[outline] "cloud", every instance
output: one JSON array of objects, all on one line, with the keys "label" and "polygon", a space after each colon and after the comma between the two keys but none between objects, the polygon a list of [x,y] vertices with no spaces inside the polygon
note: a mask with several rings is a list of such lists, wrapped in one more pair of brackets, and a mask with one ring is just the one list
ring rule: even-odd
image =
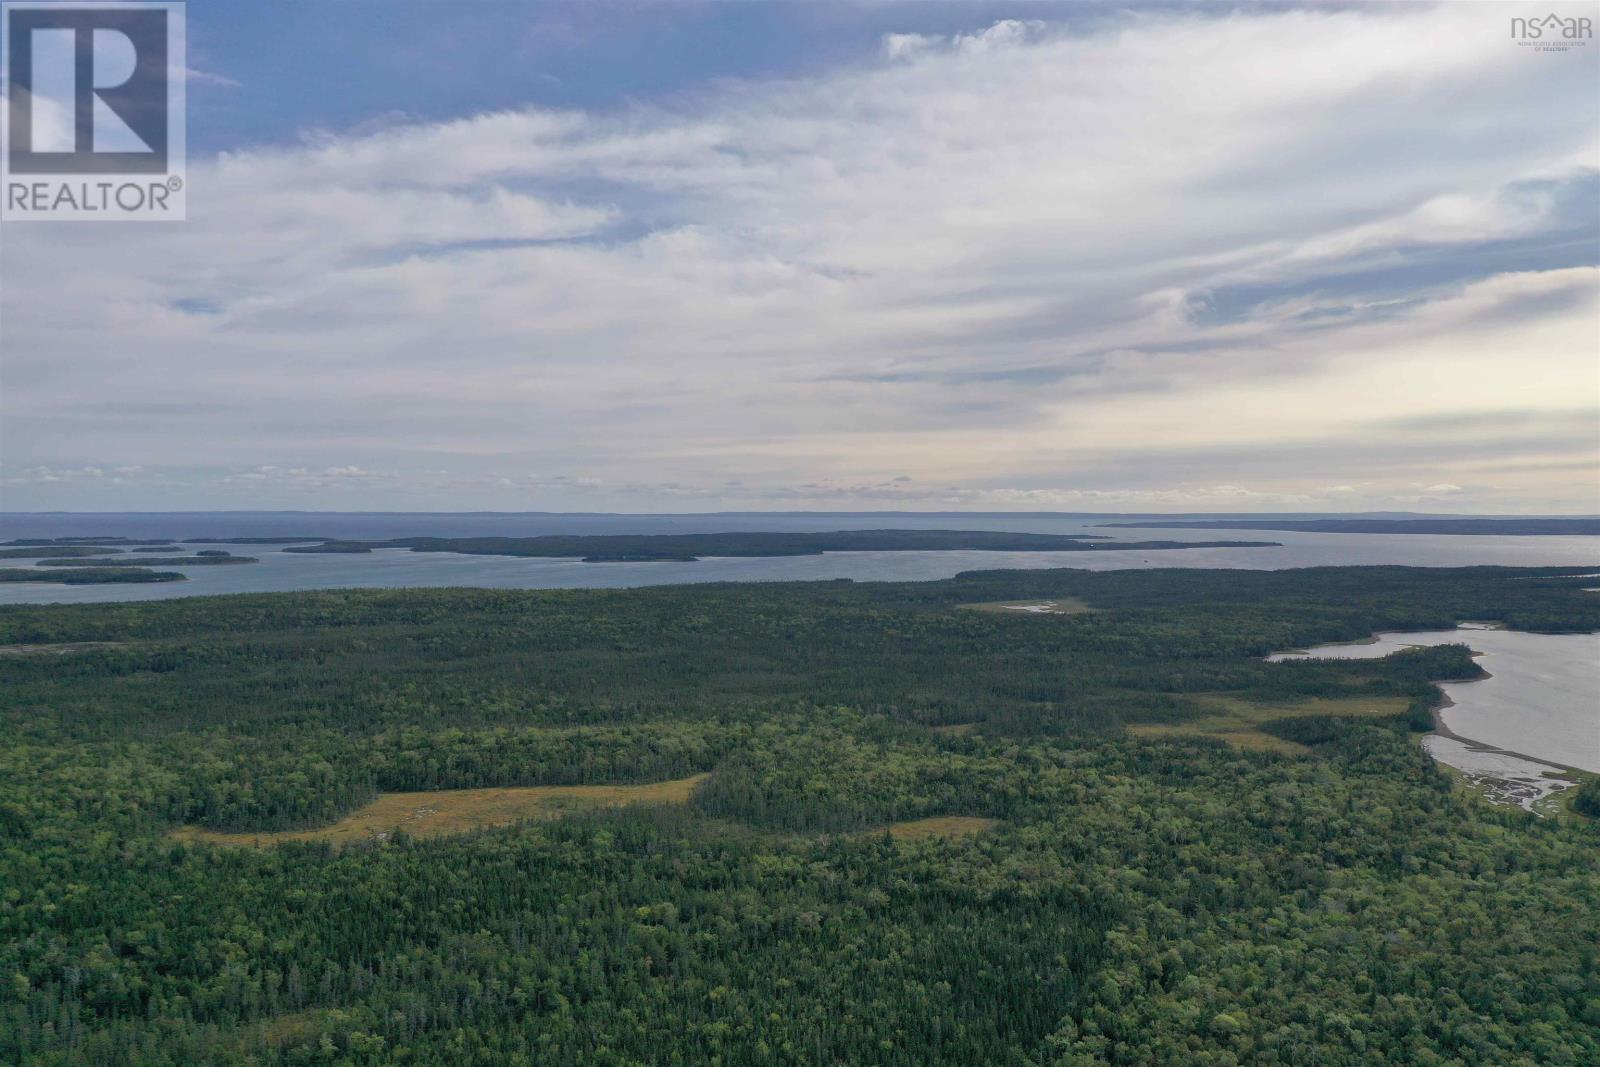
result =
[{"label": "cloud", "polygon": [[917,33],[890,33],[883,36],[880,47],[884,58],[891,61],[911,59],[935,51],[951,51],[975,55],[1007,51],[1043,35],[1048,27],[1044,21],[1003,19],[975,32],[947,35],[932,35]]},{"label": "cloud", "polygon": [[[227,474],[268,468],[275,501],[344,485],[346,506],[496,507],[508,485],[555,509],[871,499],[1000,507],[1093,500],[1195,504],[1240,491],[1244,507],[1316,500],[1386,503],[1431,485],[1463,485],[1453,504],[1497,510],[1594,510],[1593,432],[1553,417],[1597,392],[1593,228],[1573,209],[1600,174],[1589,94],[1600,54],[1529,55],[1504,40],[1502,12],[1483,4],[1146,14],[1070,28],[1009,21],[959,34],[892,34],[872,62],[786,82],[733,84],[609,113],[515,109],[428,123],[393,116],[356,132],[310,132],[300,144],[237,150],[190,166],[190,222],[175,226],[9,227],[0,264],[1,442],[16,469],[68,470],[116,457],[186,484],[150,501],[203,506]],[[79,478],[6,493],[8,509],[98,500]],[[1486,452],[1527,469],[1478,477]]]},{"label": "cloud", "polygon": [[226,88],[242,88],[241,83],[235,80],[220,74],[192,68],[185,68],[182,72],[185,81],[189,84],[195,84]]},{"label": "cloud", "polygon": [[940,39],[933,36],[914,33],[889,33],[882,38],[881,49],[884,57],[890,61],[910,58],[936,45]]}]

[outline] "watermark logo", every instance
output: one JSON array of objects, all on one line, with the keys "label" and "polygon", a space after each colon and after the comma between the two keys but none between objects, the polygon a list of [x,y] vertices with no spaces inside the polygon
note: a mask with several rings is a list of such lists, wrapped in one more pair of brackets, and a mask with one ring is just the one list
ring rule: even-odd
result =
[{"label": "watermark logo", "polygon": [[183,2],[43,3],[18,1],[2,4],[6,139],[0,155],[0,220],[120,220],[173,221],[185,218],[185,13]]},{"label": "watermark logo", "polygon": [[1562,16],[1552,12],[1544,16],[1514,17],[1510,19],[1510,36],[1520,46],[1539,51],[1563,52],[1586,45],[1593,37],[1593,19],[1582,16]]}]

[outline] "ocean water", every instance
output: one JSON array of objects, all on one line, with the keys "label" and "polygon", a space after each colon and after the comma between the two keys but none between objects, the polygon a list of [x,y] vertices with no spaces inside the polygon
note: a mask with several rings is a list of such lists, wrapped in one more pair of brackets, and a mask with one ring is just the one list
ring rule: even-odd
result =
[{"label": "ocean water", "polygon": [[1411,647],[1466,643],[1477,655],[1477,663],[1490,677],[1440,685],[1452,703],[1439,714],[1443,725],[1459,737],[1506,752],[1553,764],[1600,772],[1600,634],[1540,634],[1469,625],[1446,631],[1380,633],[1370,643],[1329,645],[1268,657],[1275,661],[1298,658],[1367,659],[1381,657]]},{"label": "ocean water", "polygon": [[978,569],[1072,567],[1093,570],[1163,567],[1272,569],[1337,565],[1398,564],[1424,566],[1504,565],[1509,566],[1561,565],[1600,568],[1600,537],[1556,537],[1342,534],[1239,530],[1098,529],[1096,523],[1130,520],[1137,516],[991,513],[826,513],[673,515],[309,513],[0,514],[0,539],[72,536],[174,537],[305,536],[309,538],[376,539],[411,536],[529,536],[560,533],[676,533],[763,530],[792,531],[892,528],[1107,534],[1115,541],[1279,541],[1282,547],[1076,553],[954,551],[829,553],[815,557],[705,558],[697,562],[607,563],[379,550],[367,555],[284,554],[281,546],[188,545],[186,550],[220,547],[262,560],[256,565],[181,568],[190,581],[147,585],[64,586],[48,583],[0,583],[0,603],[72,603],[159,599],[212,594],[362,587],[610,588],[712,581],[865,580],[935,580]]}]

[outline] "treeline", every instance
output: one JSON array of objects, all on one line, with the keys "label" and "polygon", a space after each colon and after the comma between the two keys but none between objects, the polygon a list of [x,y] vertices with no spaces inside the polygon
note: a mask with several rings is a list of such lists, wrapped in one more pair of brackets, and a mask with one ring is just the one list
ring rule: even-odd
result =
[{"label": "treeline", "polygon": [[1583,815],[1593,818],[1600,819],[1600,776],[1584,781],[1578,788],[1573,798],[1572,805],[1574,810]]}]

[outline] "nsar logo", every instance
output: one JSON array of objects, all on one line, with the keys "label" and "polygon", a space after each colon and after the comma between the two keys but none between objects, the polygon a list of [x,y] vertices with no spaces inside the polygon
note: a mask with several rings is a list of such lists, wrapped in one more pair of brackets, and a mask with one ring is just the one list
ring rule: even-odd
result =
[{"label": "nsar logo", "polygon": [[1515,17],[1510,20],[1510,35],[1520,45],[1529,46],[1541,51],[1564,51],[1585,45],[1593,37],[1593,23],[1591,18],[1578,16],[1564,17],[1554,13],[1541,17]]}]

